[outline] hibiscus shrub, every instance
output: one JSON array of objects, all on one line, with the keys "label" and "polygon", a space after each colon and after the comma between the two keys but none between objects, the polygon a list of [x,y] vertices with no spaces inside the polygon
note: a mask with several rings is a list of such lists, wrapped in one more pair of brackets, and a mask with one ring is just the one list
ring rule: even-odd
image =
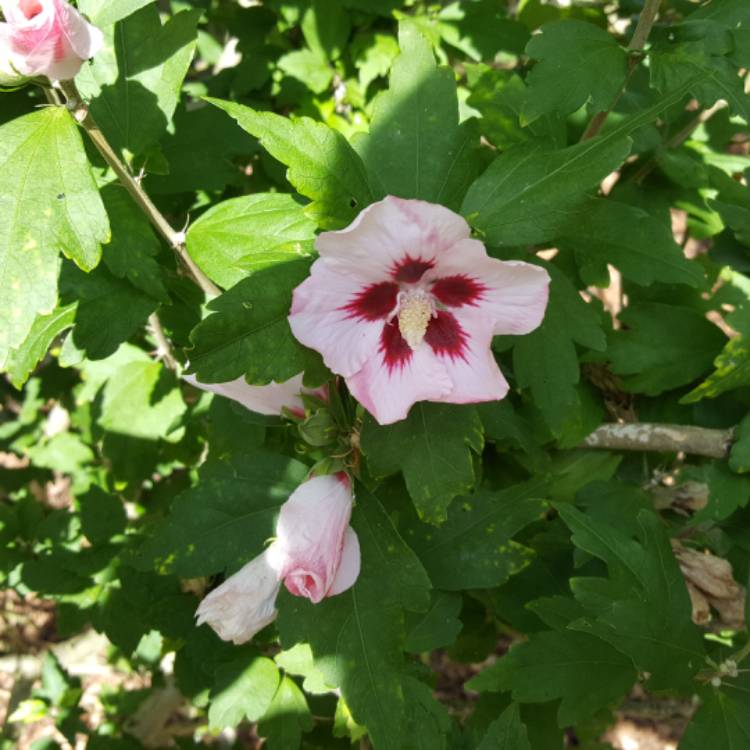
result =
[{"label": "hibiscus shrub", "polygon": [[[0,0],[0,396],[0,573],[5,601],[55,611],[42,644],[16,632],[10,615],[0,623],[0,651],[31,651],[31,682],[16,681],[0,745],[5,750],[27,741],[25,724],[40,722],[49,747],[68,747],[85,736],[92,750],[168,747],[373,748],[377,750],[632,748],[614,728],[618,717],[669,705],[680,750],[734,750],[750,747],[750,653],[744,585],[750,574],[750,287],[749,98],[750,4],[745,0],[520,0],[272,0],[237,2],[214,0]],[[81,640],[104,645],[100,690],[66,647]]]}]

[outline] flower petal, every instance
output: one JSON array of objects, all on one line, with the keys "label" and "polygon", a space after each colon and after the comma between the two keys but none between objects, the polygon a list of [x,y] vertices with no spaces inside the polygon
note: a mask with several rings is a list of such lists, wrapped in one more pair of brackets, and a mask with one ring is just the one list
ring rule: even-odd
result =
[{"label": "flower petal", "polygon": [[327,595],[337,574],[342,554],[345,532],[348,527],[352,506],[351,485],[345,475],[329,475],[315,477],[301,484],[281,507],[276,529],[279,552],[279,572],[291,593],[309,598],[314,603],[318,603]]},{"label": "flower petal", "polygon": [[304,413],[304,405],[300,395],[304,390],[302,383],[303,374],[301,373],[282,383],[272,383],[262,386],[253,386],[248,384],[243,377],[222,383],[200,383],[194,375],[183,375],[184,379],[192,385],[202,390],[215,393],[240,403],[248,409],[257,413],[267,415],[280,415],[285,407],[296,413]]},{"label": "flower petal", "polygon": [[[507,395],[509,387],[493,355],[491,347],[492,333],[490,322],[480,317],[479,313],[473,313],[470,318],[456,311],[455,316],[448,313],[454,324],[459,327],[459,332],[451,332],[448,325],[444,323],[439,340],[429,329],[424,344],[430,346],[447,373],[452,383],[452,389],[447,395],[433,400],[449,403],[462,404],[501,400]],[[460,342],[460,346],[456,346],[454,342]]]},{"label": "flower petal", "polygon": [[[392,342],[386,347],[381,344],[380,350],[366,362],[360,371],[347,379],[347,384],[352,394],[374,417],[380,425],[390,424],[405,418],[414,402],[423,400],[441,400],[451,392],[453,385],[444,366],[436,358],[429,347],[423,343],[413,352],[402,345],[395,349]],[[384,334],[396,327],[396,332],[384,339],[396,338],[397,328],[393,323],[384,329]]]},{"label": "flower petal", "polygon": [[280,587],[280,580],[277,572],[272,563],[274,551],[272,546],[248,563],[236,573],[203,598],[196,612],[199,625],[207,622],[222,639],[239,644],[247,642],[257,633],[273,621],[277,615],[275,603]]},{"label": "flower petal", "polygon": [[[471,239],[458,242],[450,251],[440,258],[435,268],[424,277],[433,282],[433,289],[437,288],[436,295],[445,305],[462,307],[469,305],[492,320],[494,334],[527,334],[542,323],[548,298],[549,275],[545,269],[536,265],[520,261],[501,261],[488,256],[481,242]],[[471,283],[478,294],[466,294]],[[455,283],[458,276],[465,280],[463,285]]]},{"label": "flower petal", "polygon": [[332,585],[327,594],[328,598],[342,593],[354,585],[359,575],[361,562],[360,548],[358,538],[356,532],[350,527],[348,527],[345,535],[341,559],[337,573]]},{"label": "flower petal", "polygon": [[335,373],[347,377],[357,372],[377,348],[384,321],[356,314],[350,307],[369,287],[329,269],[319,258],[312,266],[310,277],[294,290],[292,307],[289,317],[289,323],[294,335],[303,345],[313,348],[322,354],[326,365]]},{"label": "flower petal", "polygon": [[[390,278],[406,281],[419,280],[421,273],[414,273],[414,262],[431,266],[433,260],[460,240],[470,237],[470,228],[462,217],[442,206],[418,200],[409,200],[389,196],[364,209],[350,226],[340,231],[321,233],[316,242],[316,248],[328,267],[348,276],[367,282],[382,281]],[[405,271],[404,263],[413,265]]]}]

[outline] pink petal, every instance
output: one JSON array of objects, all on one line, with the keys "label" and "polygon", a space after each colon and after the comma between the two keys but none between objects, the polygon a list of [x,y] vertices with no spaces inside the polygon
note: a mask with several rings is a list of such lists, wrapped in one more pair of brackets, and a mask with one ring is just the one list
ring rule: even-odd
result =
[{"label": "pink petal", "polygon": [[316,241],[316,248],[328,267],[348,276],[367,282],[380,281],[396,277],[401,269],[401,280],[409,280],[414,271],[403,271],[405,262],[428,264],[460,240],[470,237],[470,229],[464,218],[444,207],[418,200],[407,200],[389,196],[363,210],[351,225],[343,230],[321,234]]},{"label": "pink petal", "polygon": [[103,46],[103,34],[98,28],[88,23],[77,10],[64,0],[56,0],[56,7],[62,31],[66,38],[73,53],[81,60],[86,60],[94,56]]},{"label": "pink petal", "polygon": [[312,478],[300,485],[281,508],[276,528],[277,540],[279,551],[278,569],[291,593],[307,597],[316,604],[327,595],[336,576],[341,559],[345,532],[348,527],[353,502],[350,484],[335,476],[327,475]]},{"label": "pink petal", "polygon": [[301,373],[282,383],[273,383],[262,386],[253,386],[248,384],[243,377],[222,383],[200,383],[194,375],[183,375],[184,379],[192,385],[202,390],[215,393],[240,403],[248,409],[257,413],[267,415],[280,415],[284,406],[294,412],[304,414],[304,405],[300,394],[305,390],[302,384],[303,374]]},{"label": "pink petal", "polygon": [[502,261],[488,257],[482,242],[470,239],[457,243],[450,252],[441,257],[437,265],[427,276],[440,291],[441,279],[465,276],[480,288],[481,292],[469,302],[456,299],[451,300],[449,295],[443,300],[447,305],[460,301],[459,307],[469,303],[478,311],[492,320],[494,334],[526,334],[538,327],[543,319],[548,298],[549,275],[543,267],[520,261]]},{"label": "pink petal", "polygon": [[367,361],[360,371],[347,379],[347,384],[352,394],[374,417],[380,425],[390,424],[405,418],[413,404],[422,400],[441,400],[452,391],[453,385],[444,365],[439,362],[429,347],[423,343],[413,352],[399,351],[399,358],[381,349]]},{"label": "pink petal", "polygon": [[247,642],[257,633],[273,621],[277,615],[275,603],[280,587],[280,578],[273,564],[274,544],[259,555],[211,592],[202,600],[196,612],[199,624],[208,623],[221,638],[239,644]]},{"label": "pink petal", "polygon": [[312,265],[310,277],[295,289],[289,321],[294,336],[303,344],[320,352],[326,364],[332,371],[345,377],[352,375],[360,369],[368,357],[376,351],[383,324],[381,320],[369,320],[353,313],[349,306],[369,287],[329,269],[321,258]]},{"label": "pink petal", "polygon": [[458,311],[454,314],[462,334],[460,346],[453,355],[448,345],[439,346],[431,338],[429,329],[425,341],[432,348],[454,386],[448,395],[434,400],[455,404],[472,403],[500,400],[506,396],[509,387],[493,355],[491,348],[492,332],[489,321],[480,317],[480,313],[462,313]]},{"label": "pink petal", "polygon": [[342,593],[354,585],[359,575],[361,561],[360,548],[356,532],[350,526],[345,533],[343,548],[341,559],[337,573],[332,585],[327,594],[328,598]]}]

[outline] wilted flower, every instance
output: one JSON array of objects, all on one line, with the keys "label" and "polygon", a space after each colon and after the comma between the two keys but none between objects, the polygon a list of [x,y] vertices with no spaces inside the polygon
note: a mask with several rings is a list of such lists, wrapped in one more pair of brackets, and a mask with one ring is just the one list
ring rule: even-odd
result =
[{"label": "wilted flower", "polygon": [[80,69],[83,62],[93,56],[102,47],[103,37],[100,30],[86,22],[75,8],[63,0],[0,0],[0,4],[6,23],[0,23],[0,83],[13,83],[15,78],[20,79],[38,76],[44,76],[52,80],[68,80],[74,78]]},{"label": "wilted flower", "polygon": [[208,623],[221,638],[239,644],[249,640],[277,617],[275,602],[282,580],[292,594],[309,598],[315,604],[324,598],[342,593],[355,583],[360,569],[359,543],[356,534],[349,525],[352,507],[351,481],[343,474],[315,477],[301,484],[282,506],[276,528],[277,538],[269,547],[204,598],[197,609],[198,624]]},{"label": "wilted flower", "polygon": [[312,265],[311,274],[295,291],[289,321],[297,340],[321,353],[329,369],[344,377],[351,392],[383,425],[405,418],[411,406],[419,400],[466,403],[503,399],[509,387],[491,352],[491,340],[495,334],[525,334],[541,324],[547,302],[549,277],[544,268],[518,261],[501,261],[488,257],[482,242],[470,238],[470,229],[464,218],[439,205],[389,196],[365,209],[347,229],[320,234],[315,245],[321,257]]},{"label": "wilted flower", "polygon": [[220,395],[240,403],[248,409],[257,413],[267,415],[280,415],[284,408],[299,416],[304,416],[304,404],[301,397],[302,392],[325,398],[325,389],[312,390],[303,387],[303,374],[301,373],[282,383],[272,382],[268,385],[258,386],[249,385],[243,377],[222,383],[200,383],[194,375],[183,375],[184,379],[195,387]]},{"label": "wilted flower", "polygon": [[280,580],[276,570],[270,562],[273,552],[272,545],[207,595],[201,602],[196,612],[198,618],[197,625],[208,623],[221,638],[239,644],[249,641],[255,634],[274,621],[277,615],[275,603],[280,587]]}]

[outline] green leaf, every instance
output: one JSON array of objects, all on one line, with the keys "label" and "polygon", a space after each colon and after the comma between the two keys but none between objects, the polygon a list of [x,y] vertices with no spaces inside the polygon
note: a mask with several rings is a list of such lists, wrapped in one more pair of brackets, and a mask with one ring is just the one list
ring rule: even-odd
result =
[{"label": "green leaf", "polygon": [[278,67],[288,75],[300,81],[314,93],[321,94],[329,88],[333,79],[333,69],[329,66],[325,57],[317,52],[307,49],[303,49],[290,52],[278,59]]},{"label": "green leaf", "polygon": [[266,738],[266,745],[272,750],[292,750],[299,747],[302,734],[311,730],[315,726],[304,694],[291,678],[283,676],[271,703],[259,722],[258,727],[258,732],[261,736]]},{"label": "green leaf", "polygon": [[468,491],[473,487],[475,479],[472,451],[480,453],[483,446],[483,427],[474,407],[422,402],[414,405],[406,419],[389,426],[379,426],[369,417],[365,420],[361,437],[361,446],[371,472],[376,477],[384,477],[402,470],[409,492],[421,519],[432,523],[441,523],[446,517],[447,508],[453,498]]},{"label": "green leaf", "polygon": [[153,530],[152,534],[139,551],[140,558],[157,568],[184,577],[209,575],[226,570],[233,571],[262,551],[264,542],[274,535],[278,508],[306,477],[309,467],[281,455],[255,451],[250,451],[237,457],[203,467],[200,484],[175,497],[169,516]]},{"label": "green leaf", "polygon": [[732,470],[739,473],[745,473],[750,472],[750,415],[747,415],[739,424],[736,429],[735,434],[734,441],[732,445],[729,460],[729,465]]},{"label": "green leaf", "polygon": [[102,359],[114,353],[118,347],[146,323],[148,317],[159,305],[155,299],[140,292],[127,281],[117,279],[103,266],[87,274],[66,263],[62,270],[60,278],[61,303],[77,303],[74,328],[69,337],[70,341],[90,359]]},{"label": "green leaf", "polygon": [[187,247],[191,256],[202,270],[216,283],[226,288],[234,285],[257,270],[279,263],[311,255],[316,225],[306,214],[302,205],[289,195],[277,193],[266,193],[230,199],[213,206],[192,225],[187,234]]},{"label": "green leaf", "polygon": [[89,101],[92,114],[114,148],[124,153],[143,154],[164,135],[178,103],[183,81],[195,49],[197,34],[196,28],[202,11],[188,10],[174,15],[162,27],[156,2],[150,3],[113,26],[104,29],[105,43],[90,65],[85,65],[75,80],[84,98]]},{"label": "green leaf", "polygon": [[693,403],[705,398],[714,398],[725,392],[750,384],[750,338],[742,334],[729,340],[713,362],[715,369],[701,384],[682,397],[681,403]]},{"label": "green leaf", "polygon": [[144,6],[152,2],[154,0],[79,0],[78,5],[79,10],[87,16],[93,25],[103,28],[116,22],[130,15]]},{"label": "green leaf", "polygon": [[158,361],[128,363],[112,375],[105,386],[101,412],[98,422],[102,428],[110,432],[146,440],[166,439],[179,423],[187,408],[182,398],[176,377]]},{"label": "green leaf", "polygon": [[691,308],[654,302],[633,303],[620,314],[620,320],[628,329],[612,333],[607,353],[614,373],[625,377],[622,383],[627,390],[654,395],[690,383],[707,371],[726,339],[721,330],[706,319],[702,314]]},{"label": "green leaf", "polygon": [[701,693],[702,704],[691,720],[680,742],[680,750],[738,750],[750,744],[750,685],[746,673],[737,679],[723,680],[720,688],[705,688]]},{"label": "green leaf", "polygon": [[73,325],[75,318],[75,305],[71,304],[56,308],[50,315],[41,315],[36,317],[28,334],[18,347],[11,349],[5,367],[12,384],[19,389],[23,386],[36,366],[45,356],[50,346],[61,333]]},{"label": "green leaf", "polygon": [[98,486],[93,485],[83,494],[77,497],[81,520],[82,531],[91,542],[95,544],[108,541],[112,537],[125,531],[127,520],[123,502],[116,497],[107,493]]},{"label": "green leaf", "polygon": [[110,235],[108,220],[98,192],[76,123],[66,109],[61,107],[48,107],[0,126],[0,286],[3,290],[3,303],[0,309],[0,365],[6,361],[8,348],[20,346],[29,334],[37,315],[47,315],[53,312],[57,301],[57,278],[60,265],[60,251],[87,272],[98,264],[101,252],[100,243],[108,242]]},{"label": "green leaf", "polygon": [[402,21],[399,27],[400,56],[395,60],[391,73],[389,89],[375,99],[369,134],[356,137],[355,144],[364,161],[378,199],[390,194],[405,198],[417,198],[437,203],[456,209],[479,169],[478,152],[478,137],[470,123],[459,125],[458,104],[454,74],[450,68],[437,66],[430,44],[412,22]]},{"label": "green leaf", "polygon": [[533,36],[526,47],[526,54],[538,61],[526,78],[529,90],[523,113],[524,124],[532,122],[540,116],[553,112],[568,115],[588,103],[592,112],[608,110],[625,81],[627,73],[627,56],[625,51],[608,32],[585,21],[565,20],[542,25],[540,33]]},{"label": "green leaf", "polygon": [[716,522],[728,519],[737,509],[745,507],[750,499],[750,477],[740,476],[729,469],[723,461],[714,461],[699,467],[691,467],[686,474],[688,478],[707,483],[709,490],[708,504],[696,512],[691,519],[692,523],[699,524],[708,520]]},{"label": "green leaf", "polygon": [[446,522],[439,528],[430,527],[415,520],[404,528],[405,537],[427,570],[433,585],[446,590],[460,590],[468,588],[489,588],[502,585],[510,577],[526,567],[533,557],[533,551],[511,539],[514,535],[544,514],[546,505],[542,499],[546,492],[546,480],[538,479],[497,492],[482,490],[474,494],[460,498],[451,508]]},{"label": "green leaf", "polygon": [[293,289],[307,277],[309,270],[309,261],[290,261],[259,270],[207,304],[212,313],[192,330],[191,337],[194,347],[190,354],[192,372],[203,382],[225,382],[243,376],[252,384],[266,384],[272,381],[283,382],[318,362],[319,356],[300,345],[293,336],[287,320]]},{"label": "green leaf", "polygon": [[269,153],[288,167],[287,178],[298,192],[313,201],[305,210],[323,229],[339,229],[349,224],[373,199],[364,165],[343,135],[323,124],[304,117],[294,121],[269,112],[258,112],[248,107],[230,102],[208,98],[209,102],[222,109],[235,119],[240,126],[258,139]]},{"label": "green leaf", "polygon": [[438,15],[438,23],[441,35],[445,42],[462,51],[474,60],[493,59],[498,52],[502,51],[517,55],[521,55],[529,38],[529,32],[524,24],[507,17],[507,11],[491,1],[466,3],[454,2],[442,9]]},{"label": "green leaf", "polygon": [[545,143],[522,146],[508,150],[496,158],[468,190],[461,211],[491,245],[506,246],[544,242],[555,237],[586,200],[586,194],[625,160],[631,149],[629,134],[656,118],[663,110],[682,99],[693,83],[692,79],[664,97],[654,105],[624,120],[603,134],[561,150],[553,150]]},{"label": "green leaf", "polygon": [[102,195],[112,227],[112,241],[104,247],[103,261],[111,273],[119,279],[126,279],[137,289],[161,302],[169,302],[169,295],[165,286],[163,274],[157,259],[160,249],[160,244],[146,217],[125,191],[119,185],[111,185],[103,188]]},{"label": "green leaf", "polygon": [[[573,533],[572,538],[575,546],[607,562],[610,578],[606,582],[602,579],[573,579],[572,586],[575,596],[593,614],[569,626],[596,636],[631,658],[639,669],[650,673],[649,686],[655,690],[683,687],[690,684],[693,676],[703,663],[702,636],[691,620],[691,606],[684,580],[659,517],[649,509],[638,512],[640,532],[637,542],[616,528],[594,519],[569,506],[559,504],[558,511]],[[586,581],[595,581],[601,596],[597,601],[587,598]]]},{"label": "green leaf", "polygon": [[406,719],[402,742],[402,747],[423,747],[432,750],[448,750],[452,725],[451,718],[446,708],[434,697],[432,688],[419,680],[406,675],[402,683],[406,706]]},{"label": "green leaf", "polygon": [[349,15],[339,0],[312,0],[311,5],[306,10],[302,19],[301,28],[305,40],[310,48],[320,56],[332,60],[337,59],[345,50],[351,27]]},{"label": "green leaf", "polygon": [[460,595],[440,591],[434,592],[429,610],[422,616],[414,616],[415,623],[409,632],[405,646],[406,650],[412,653],[418,653],[430,651],[451,645],[462,628],[462,624],[458,617],[462,604]]},{"label": "green leaf", "polygon": [[685,258],[681,248],[675,241],[669,227],[642,209],[612,200],[595,198],[589,201],[563,230],[563,242],[573,248],[584,278],[594,281],[609,262],[617,267],[625,277],[641,285],[649,285],[657,281],[663,283],[682,283],[695,287],[702,286],[704,275],[700,265]]},{"label": "green leaf", "polygon": [[362,90],[366,91],[370,83],[379,77],[384,76],[389,72],[394,59],[399,55],[399,48],[397,40],[389,34],[376,33],[357,36],[352,45],[352,54],[354,58],[354,64],[358,71],[358,79]]},{"label": "green leaf", "polygon": [[534,633],[527,642],[514,646],[507,655],[466,683],[470,689],[482,691],[512,691],[514,700],[526,703],[536,703],[562,699],[558,711],[558,723],[560,727],[572,725],[595,714],[599,709],[617,701],[627,694],[636,680],[637,674],[630,660],[608,644],[590,635],[571,631]]},{"label": "green leaf", "polygon": [[575,342],[595,350],[604,349],[606,342],[597,313],[592,306],[584,302],[566,275],[552,265],[545,265],[551,276],[550,297],[543,323],[539,328],[515,342],[513,354],[514,370],[520,386],[530,388],[535,406],[540,409],[551,430],[558,435],[562,433],[571,415],[580,409],[580,401],[575,385],[580,381],[580,371]]},{"label": "green leaf", "polygon": [[720,99],[726,100],[733,112],[743,118],[746,123],[750,123],[750,97],[744,91],[743,80],[734,66],[724,57],[713,55],[706,47],[705,39],[696,42],[690,41],[683,43],[657,47],[650,53],[650,69],[652,85],[667,96],[672,89],[683,87],[685,81],[691,80],[690,92],[696,97],[703,106],[709,107]]},{"label": "green leaf", "polygon": [[428,603],[429,580],[415,555],[399,536],[378,500],[360,487],[351,523],[358,535],[361,549],[361,572],[354,586],[346,592],[315,605],[300,597],[294,597],[282,591],[278,601],[279,613],[278,624],[283,646],[288,647],[295,643],[309,642],[317,665],[329,685],[339,686],[355,720],[366,725],[377,750],[401,750],[406,711],[402,683],[404,666],[403,649],[405,640],[404,609],[424,610]]},{"label": "green leaf", "polygon": [[45,442],[37,443],[26,452],[33,465],[39,468],[46,468],[67,474],[75,475],[81,472],[83,465],[94,461],[94,453],[78,434],[71,432],[61,432]]},{"label": "green leaf", "polygon": [[234,728],[245,719],[253,723],[261,718],[270,708],[277,692],[280,676],[277,668],[273,661],[267,657],[254,655],[244,648],[238,657],[229,662],[220,665],[216,671],[216,681],[211,693],[211,702],[208,713],[209,725],[212,729]]},{"label": "green leaf", "polygon": [[490,724],[477,750],[531,750],[525,725],[522,723],[518,704],[512,703],[497,719]]}]

